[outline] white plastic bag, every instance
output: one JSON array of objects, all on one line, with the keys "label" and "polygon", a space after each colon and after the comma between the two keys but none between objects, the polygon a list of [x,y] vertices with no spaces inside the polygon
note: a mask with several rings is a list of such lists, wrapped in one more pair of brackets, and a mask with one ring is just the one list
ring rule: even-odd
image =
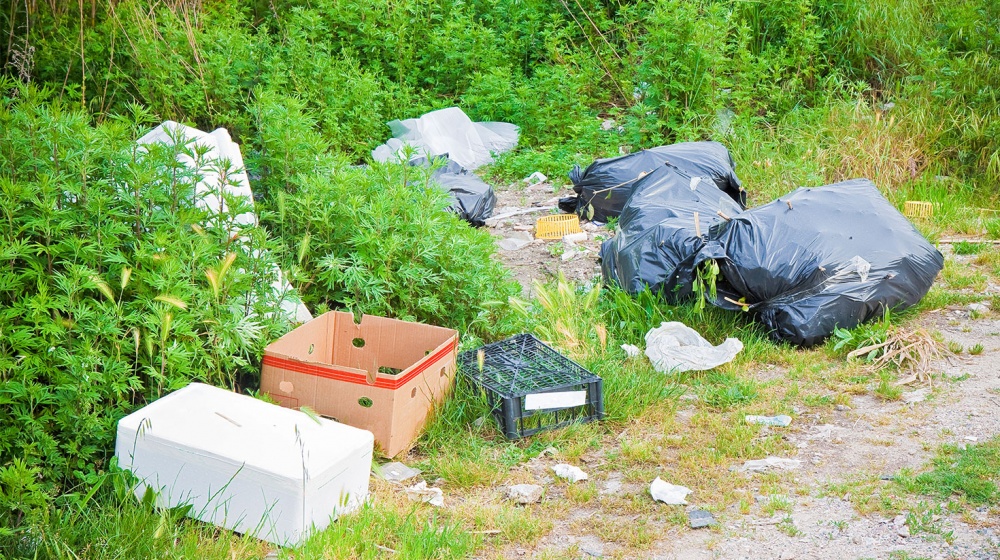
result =
[{"label": "white plastic bag", "polygon": [[451,107],[427,113],[418,118],[387,122],[394,137],[372,151],[372,158],[377,161],[390,161],[399,156],[405,145],[409,145],[416,150],[416,155],[431,157],[444,155],[470,171],[493,161],[492,154],[508,151],[518,144],[518,126],[500,122],[474,122],[459,108]]},{"label": "white plastic bag", "polygon": [[645,335],[646,347],[645,352],[656,370],[663,373],[710,369],[729,362],[743,347],[742,341],[734,338],[729,338],[718,346],[714,346],[692,329],[679,322],[663,322],[660,327],[652,329]]}]

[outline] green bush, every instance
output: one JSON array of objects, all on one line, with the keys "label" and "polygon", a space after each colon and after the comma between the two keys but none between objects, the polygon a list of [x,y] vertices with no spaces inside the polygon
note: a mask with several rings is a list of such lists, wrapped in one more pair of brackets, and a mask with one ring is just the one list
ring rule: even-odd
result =
[{"label": "green bush", "polygon": [[17,470],[36,469],[35,484],[54,494],[64,483],[86,478],[107,468],[117,420],[138,406],[194,379],[234,388],[242,382],[254,385],[262,346],[288,328],[269,312],[277,305],[268,287],[273,270],[261,255],[276,248],[262,229],[248,228],[240,239],[232,239],[226,227],[210,227],[209,222],[226,223],[245,208],[234,203],[231,212],[211,215],[186,203],[198,175],[176,164],[176,149],[154,149],[143,156],[133,142],[149,116],[138,108],[130,118],[115,118],[93,128],[84,114],[47,99],[49,93],[25,87],[11,90],[0,83],[6,94],[0,112],[0,468],[18,458]]},{"label": "green bush", "polygon": [[345,167],[327,172],[299,176],[296,195],[283,197],[279,211],[268,221],[288,245],[286,268],[292,272],[305,301],[317,310],[347,308],[351,310],[447,326],[477,337],[493,338],[506,332],[506,300],[520,290],[501,263],[494,258],[495,243],[488,232],[474,229],[445,209],[449,201],[439,189],[428,184],[428,171],[393,163],[366,168]]}]

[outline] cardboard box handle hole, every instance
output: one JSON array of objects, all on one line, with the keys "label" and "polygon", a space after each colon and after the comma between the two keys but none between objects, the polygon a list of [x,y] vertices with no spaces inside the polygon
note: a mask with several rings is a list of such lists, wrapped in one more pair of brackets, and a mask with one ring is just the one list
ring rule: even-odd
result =
[{"label": "cardboard box handle hole", "polygon": [[358,404],[363,407],[366,408],[370,408],[373,404],[373,400],[368,397],[362,397],[358,399]]},{"label": "cardboard box handle hole", "polygon": [[415,398],[417,393],[417,389],[415,388],[414,387],[411,391],[411,398]]},{"label": "cardboard box handle hole", "polygon": [[365,345],[365,341],[363,338],[357,337],[352,340],[352,345],[357,348],[363,348]]}]

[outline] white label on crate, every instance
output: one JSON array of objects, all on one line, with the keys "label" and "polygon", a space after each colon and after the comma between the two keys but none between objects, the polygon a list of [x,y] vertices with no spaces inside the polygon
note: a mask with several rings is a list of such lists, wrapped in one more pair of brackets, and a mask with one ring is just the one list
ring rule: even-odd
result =
[{"label": "white label on crate", "polygon": [[570,392],[556,392],[529,394],[524,397],[524,406],[525,410],[560,409],[584,405],[586,403],[587,391],[572,391]]}]

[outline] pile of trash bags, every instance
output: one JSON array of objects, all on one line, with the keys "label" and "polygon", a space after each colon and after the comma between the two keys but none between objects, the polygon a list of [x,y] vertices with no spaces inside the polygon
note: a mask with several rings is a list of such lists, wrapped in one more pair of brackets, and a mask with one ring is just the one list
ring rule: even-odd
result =
[{"label": "pile of trash bags", "polygon": [[[882,315],[886,309],[900,310],[915,304],[926,294],[943,265],[943,257],[896,208],[888,202],[870,180],[860,179],[814,188],[800,188],[768,204],[749,209],[727,148],[712,141],[668,146],[608,160],[597,160],[581,174],[578,167],[569,176],[579,188],[578,213],[584,204],[594,209],[584,211],[594,218],[619,216],[616,235],[602,244],[601,263],[604,280],[634,294],[648,288],[674,304],[694,297],[699,285],[714,282],[716,290],[700,292],[713,304],[724,309],[749,311],[776,339],[807,347],[821,342],[837,328],[849,328]],[[619,190],[629,195],[625,199],[600,196]],[[705,272],[714,261],[718,274],[708,279]],[[627,177],[636,177],[626,186]]]}]

